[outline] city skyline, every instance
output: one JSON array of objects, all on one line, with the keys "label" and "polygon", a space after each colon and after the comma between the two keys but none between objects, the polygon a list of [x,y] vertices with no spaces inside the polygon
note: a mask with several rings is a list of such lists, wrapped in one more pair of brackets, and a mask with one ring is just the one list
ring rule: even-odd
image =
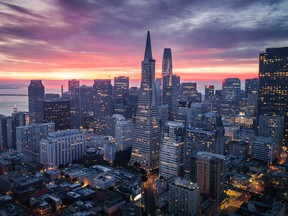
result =
[{"label": "city skyline", "polygon": [[143,47],[143,34],[148,30],[152,31],[156,66],[156,77],[160,77],[161,71],[161,59],[164,48],[171,48],[173,53],[173,69],[175,74],[181,76],[182,81],[215,80],[221,80],[229,76],[242,79],[258,77],[258,54],[268,47],[279,47],[287,45],[287,25],[285,21],[285,12],[288,8],[287,1],[256,1],[250,2],[236,1],[232,3],[228,1],[224,1],[219,5],[213,1],[196,2],[191,1],[151,2],[130,1],[126,2],[112,1],[43,1],[35,0],[28,3],[15,0],[0,2],[1,13],[0,30],[1,35],[0,54],[0,80],[15,79],[54,79],[58,80],[67,79],[105,79],[125,74],[132,80],[140,80],[140,62],[142,58],[142,52],[138,47]]}]

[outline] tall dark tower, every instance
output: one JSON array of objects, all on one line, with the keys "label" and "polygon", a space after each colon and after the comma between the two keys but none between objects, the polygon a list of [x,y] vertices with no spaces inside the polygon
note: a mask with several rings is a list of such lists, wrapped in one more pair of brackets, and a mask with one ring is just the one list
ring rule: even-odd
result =
[{"label": "tall dark tower", "polygon": [[162,104],[167,104],[168,106],[168,118],[169,120],[173,120],[173,113],[175,110],[177,106],[177,100],[180,94],[180,76],[172,75],[172,57],[171,48],[165,48],[163,53],[162,68]]},{"label": "tall dark tower", "polygon": [[[260,53],[259,60],[259,89],[258,112],[258,119],[260,119],[264,116],[284,116],[284,138],[283,140],[285,145],[288,146],[288,82],[288,47],[284,47],[282,48],[267,48],[265,53]],[[261,128],[258,129],[261,130]]]},{"label": "tall dark tower", "polygon": [[114,77],[114,114],[120,114],[126,117],[127,117],[127,108],[128,102],[129,84],[129,77],[121,76],[117,77]]},{"label": "tall dark tower", "polygon": [[95,78],[93,87],[94,95],[94,117],[95,123],[94,121],[95,132],[96,134],[103,135],[105,134],[106,122],[106,117],[112,115],[112,89],[111,80],[109,79],[96,79]]},{"label": "tall dark tower", "polygon": [[163,77],[167,75],[172,75],[172,57],[171,48],[164,48],[162,64],[162,77]]},{"label": "tall dark tower", "polygon": [[44,87],[41,80],[31,80],[30,84],[28,87],[28,95],[29,107],[30,123],[43,123],[43,111],[44,91]]},{"label": "tall dark tower", "polygon": [[66,130],[71,128],[71,117],[70,110],[71,112],[70,105],[70,100],[59,98],[55,98],[57,99],[45,100],[44,99],[43,108],[43,121],[46,123],[51,122],[55,123],[55,129],[56,131],[61,130]]},{"label": "tall dark tower", "polygon": [[132,165],[136,163],[140,164],[140,166],[148,171],[158,168],[159,152],[160,141],[161,137],[160,133],[159,122],[158,105],[156,99],[155,76],[155,61],[152,57],[152,52],[150,38],[150,34],[148,30],[144,59],[142,62],[142,73],[139,99],[137,111],[132,150],[131,158],[130,163]]}]

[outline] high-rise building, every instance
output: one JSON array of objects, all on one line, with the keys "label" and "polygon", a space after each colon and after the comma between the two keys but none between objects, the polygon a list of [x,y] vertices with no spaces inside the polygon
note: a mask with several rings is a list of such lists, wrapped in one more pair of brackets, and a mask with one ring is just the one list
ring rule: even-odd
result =
[{"label": "high-rise building", "polygon": [[182,167],[183,165],[183,156],[184,134],[184,127],[183,123],[170,121],[166,123],[163,131],[163,135],[160,147],[159,164],[159,175],[167,179],[174,176],[175,177],[180,176]]},{"label": "high-rise building", "polygon": [[53,123],[43,123],[39,124],[35,124],[23,126],[18,126],[16,129],[16,148],[18,152],[21,152],[29,155],[36,156],[39,160],[40,143],[41,139],[46,138],[47,138],[49,133],[51,132],[55,132],[55,124]]},{"label": "high-rise building", "polygon": [[250,153],[249,151],[250,147],[249,143],[247,142],[241,141],[237,141],[233,140],[228,143],[228,151],[227,155],[234,157],[242,158],[246,158],[247,159]]},{"label": "high-rise building", "polygon": [[14,112],[12,115],[12,116],[14,119],[15,123],[15,127],[20,126],[24,126],[29,124],[29,116],[28,112]]},{"label": "high-rise building", "polygon": [[139,89],[136,87],[131,87],[129,90],[128,103],[127,114],[127,118],[130,119],[134,119],[136,117],[138,101],[139,99]]},{"label": "high-rise building", "polygon": [[159,105],[162,104],[162,84],[163,86],[162,82],[162,79],[160,78],[156,78],[155,82],[156,94],[156,100]]},{"label": "high-rise building", "polygon": [[264,115],[260,115],[259,117],[259,121],[258,136],[265,137],[270,137],[275,139],[276,140],[281,141],[283,137],[284,127],[284,116],[279,116],[273,115],[275,116]]},{"label": "high-rise building", "polygon": [[249,94],[258,94],[259,88],[259,82],[258,78],[254,78],[252,79],[246,79],[245,82],[245,96],[247,99],[248,95]]},{"label": "high-rise building", "polygon": [[[72,122],[72,126],[76,127],[74,128],[79,128],[85,124],[83,116],[84,116],[84,113],[88,113],[93,112],[94,114],[94,100],[93,93],[94,95],[93,88],[92,86],[81,85],[83,86],[75,87],[75,96],[73,96],[72,99],[72,103],[75,108],[75,112],[73,112],[72,117],[73,115]],[[74,100],[73,97],[75,98]]]},{"label": "high-rise building", "polygon": [[205,100],[209,100],[213,97],[211,96],[214,96],[214,85],[205,85]]},{"label": "high-rise building", "polygon": [[180,76],[174,75],[172,73],[172,56],[171,49],[169,48],[165,48],[163,53],[162,68],[162,95],[162,104],[164,105],[168,105],[168,118],[169,120],[173,120],[173,114],[176,110],[177,109],[178,101],[180,97],[180,89],[181,91],[180,84]]},{"label": "high-rise building", "polygon": [[78,89],[80,85],[80,81],[79,80],[71,79],[73,80],[68,80],[68,91],[72,94],[76,93],[75,92],[75,90],[77,87]]},{"label": "high-rise building", "polygon": [[117,121],[115,125],[115,140],[120,150],[123,151],[127,149],[128,148],[132,147],[133,139],[134,127],[134,123],[131,121],[133,120],[119,120],[121,121]]},{"label": "high-rise building", "polygon": [[59,99],[48,100],[44,100],[43,107],[43,121],[47,123],[51,122],[55,123],[55,129],[56,131],[61,130],[66,130],[71,128],[71,124],[70,107],[70,101],[65,99]]},{"label": "high-rise building", "polygon": [[188,83],[183,83],[181,84],[182,88],[182,98],[190,102],[201,102],[201,98],[199,98],[197,90],[197,83],[187,82]]},{"label": "high-rise building", "polygon": [[169,204],[170,212],[173,214],[181,216],[192,216],[197,215],[199,214],[200,206],[200,197],[199,188],[197,184],[184,179],[176,178],[175,178],[174,182],[170,184],[169,185],[169,197],[170,199]]},{"label": "high-rise building", "polygon": [[168,121],[168,105],[160,105],[158,108],[159,114],[160,126],[161,132],[163,127],[164,128],[165,123]]},{"label": "high-rise building", "polygon": [[125,119],[126,118],[122,115],[118,114],[114,114],[111,116],[107,116],[106,118],[106,122],[105,135],[107,136],[111,136],[115,137],[115,127],[116,123],[120,121],[124,121]]},{"label": "high-rise building", "polygon": [[237,78],[228,78],[224,80],[222,84],[222,99],[227,102],[237,102],[240,100],[241,84],[240,80]]},{"label": "high-rise building", "polygon": [[288,75],[287,77],[288,69],[287,65],[288,63],[288,47],[281,48],[267,48],[265,53],[260,53],[259,58],[259,89],[258,112],[258,120],[261,115],[270,116],[276,115],[279,116],[284,116],[285,120],[284,127],[284,136],[283,140],[285,145],[288,146],[288,92]]},{"label": "high-rise building", "polygon": [[164,48],[162,63],[162,77],[166,76],[167,75],[172,75],[172,57],[171,48]]},{"label": "high-rise building", "polygon": [[114,77],[114,113],[116,114],[120,114],[126,117],[127,115],[128,96],[129,90],[129,77],[121,76],[117,77]]},{"label": "high-rise building", "polygon": [[83,156],[85,149],[85,139],[84,135],[80,133],[78,129],[71,129],[67,130],[55,132],[51,132],[47,138],[41,140],[40,145],[40,161],[45,164],[49,168],[53,168],[62,164],[64,165],[68,163],[72,163],[73,160],[78,160]]},{"label": "high-rise building", "polygon": [[161,102],[165,105],[166,103],[168,106],[168,118],[169,120],[173,120],[173,113],[175,113],[177,109],[178,101],[179,103],[180,91],[180,76],[174,75],[170,74],[172,75],[167,75],[162,78],[163,80],[163,88],[162,97],[163,101]]},{"label": "high-rise building", "polygon": [[115,159],[116,153],[119,149],[119,148],[116,142],[115,141],[114,137],[110,136],[107,136],[107,142],[103,144],[103,159],[108,162],[109,162],[109,164],[113,165]]},{"label": "high-rise building", "polygon": [[106,122],[106,117],[112,115],[112,89],[111,80],[109,79],[95,79],[94,82],[93,88],[94,92],[94,114],[95,120],[94,125],[96,134],[103,135],[105,134]]},{"label": "high-rise building", "polygon": [[15,147],[14,139],[15,135],[15,122],[13,117],[9,116],[5,117],[7,116],[0,115],[0,149],[10,149]]},{"label": "high-rise building", "polygon": [[158,168],[159,156],[160,139],[161,139],[159,123],[158,105],[156,100],[155,77],[155,61],[152,56],[152,52],[150,38],[150,34],[148,30],[144,59],[142,62],[142,68],[140,92],[135,126],[133,143],[130,164],[138,163],[143,168],[149,171]]},{"label": "high-rise building", "polygon": [[[68,93],[62,94],[62,98],[65,98],[70,99],[70,103],[71,123],[71,128],[79,128],[80,126],[79,100],[79,93],[80,81],[78,80],[73,79],[68,81]],[[76,91],[78,91],[77,95],[76,92]]]},{"label": "high-rise building", "polygon": [[192,155],[191,158],[190,177],[192,182],[197,182],[198,186],[200,190],[200,194],[207,195],[211,198],[215,200],[218,208],[219,209],[221,203],[224,197],[224,176],[225,156],[221,155],[205,152],[200,151],[196,155]]},{"label": "high-rise building", "polygon": [[190,156],[195,154],[199,151],[205,151],[211,153],[219,154],[224,155],[224,135],[225,131],[221,117],[221,115],[211,112],[204,114],[200,119],[193,122],[187,127],[185,135],[184,152],[184,166],[185,174],[189,173],[191,164]]},{"label": "high-rise building", "polygon": [[256,93],[250,93],[252,94],[248,94],[247,99],[247,105],[246,114],[249,116],[256,116],[257,111],[258,99],[258,93],[254,94]]},{"label": "high-rise building", "polygon": [[13,147],[15,150],[16,146],[16,127],[20,126],[24,126],[29,124],[29,113],[27,112],[22,112],[15,110],[13,111],[15,111],[12,115],[12,116],[14,120],[13,127],[14,125],[13,130]]},{"label": "high-rise building", "polygon": [[28,87],[28,99],[29,107],[30,123],[43,123],[43,108],[44,92],[45,90],[41,80],[32,80],[31,79],[30,84]]}]

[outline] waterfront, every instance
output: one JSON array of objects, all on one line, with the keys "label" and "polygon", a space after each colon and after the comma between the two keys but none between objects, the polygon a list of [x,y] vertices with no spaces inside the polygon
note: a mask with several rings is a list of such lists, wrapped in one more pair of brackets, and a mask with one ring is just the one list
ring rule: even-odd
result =
[{"label": "waterfront", "polygon": [[[13,112],[13,108],[16,106],[19,111],[28,111],[28,96],[0,96],[0,114],[8,116]],[[0,94],[28,94],[28,86],[30,81],[25,80],[17,81],[10,80],[8,81],[0,81]],[[67,80],[43,80],[43,84],[45,87],[45,93],[60,93],[61,85],[63,85],[65,91],[67,91]],[[197,87],[198,91],[204,94],[205,85],[214,85],[216,90],[221,88],[222,81],[216,81],[212,80],[210,81],[189,81],[192,82],[197,82]],[[81,85],[93,85],[93,80],[81,80]],[[130,82],[130,86],[139,86],[139,82],[134,81]],[[242,80],[242,88],[244,87],[244,83]],[[5,88],[6,86],[10,86],[10,88]],[[182,82],[188,82],[187,80]]]}]

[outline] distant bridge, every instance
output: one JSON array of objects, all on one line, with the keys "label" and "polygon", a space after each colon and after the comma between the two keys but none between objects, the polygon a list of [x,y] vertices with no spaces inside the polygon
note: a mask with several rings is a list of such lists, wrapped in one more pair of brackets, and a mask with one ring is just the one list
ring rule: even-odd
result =
[{"label": "distant bridge", "polygon": [[0,94],[0,96],[28,96],[28,94]]}]

